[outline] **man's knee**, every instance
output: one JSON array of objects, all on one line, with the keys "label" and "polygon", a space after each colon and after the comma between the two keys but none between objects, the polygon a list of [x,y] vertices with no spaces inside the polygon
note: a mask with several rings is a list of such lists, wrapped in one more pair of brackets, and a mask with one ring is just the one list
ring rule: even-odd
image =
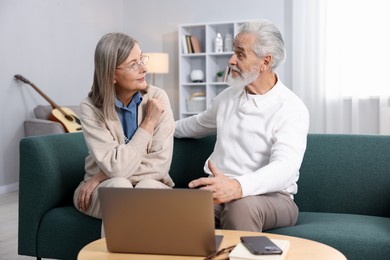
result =
[{"label": "man's knee", "polygon": [[290,226],[295,224],[299,210],[288,194],[282,193],[274,193],[258,196],[250,196],[228,203],[226,203],[224,208],[220,215],[220,224],[223,229],[235,229],[253,231],[261,231],[279,227]]},{"label": "man's knee", "polygon": [[251,196],[227,203],[226,203],[224,208],[221,213],[220,218],[220,224],[223,229],[243,230],[248,231],[256,231],[261,232],[263,223],[262,217],[259,215],[254,206],[253,198]]},{"label": "man's knee", "polygon": [[238,200],[236,200],[226,204],[224,209],[225,213],[226,214],[234,216],[244,216],[242,215],[249,216],[253,216],[251,217],[257,216],[257,213],[254,206],[254,201],[253,196],[249,196]]}]

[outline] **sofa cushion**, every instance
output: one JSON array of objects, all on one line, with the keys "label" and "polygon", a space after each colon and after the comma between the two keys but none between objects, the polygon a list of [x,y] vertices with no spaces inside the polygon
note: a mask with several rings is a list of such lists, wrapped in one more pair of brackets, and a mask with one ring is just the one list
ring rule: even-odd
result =
[{"label": "sofa cushion", "polygon": [[101,237],[101,220],[86,215],[80,212],[72,206],[68,206],[64,207],[59,207],[49,210],[42,219],[37,236],[37,255],[42,258],[71,259],[77,259],[77,255],[83,246]]},{"label": "sofa cushion", "polygon": [[[335,248],[341,252],[349,259],[367,259],[366,256],[371,256],[371,259],[384,259],[384,256],[390,256],[390,218],[351,214],[326,213],[306,212],[300,212],[297,223],[295,226],[271,230],[266,232],[287,235],[310,239],[326,244]],[[376,250],[371,249],[376,248]]]},{"label": "sofa cushion", "polygon": [[379,135],[317,134],[309,134],[307,147],[301,168],[298,183],[298,193],[294,196],[295,201],[299,207],[300,211],[309,212],[322,212],[354,214],[390,217],[390,140],[389,136]]},{"label": "sofa cushion", "polygon": [[216,139],[216,135],[212,135],[204,138],[199,139],[183,138],[174,138],[174,151],[170,170],[169,172],[175,184],[175,188],[188,188],[188,183],[193,180],[202,177],[207,177],[203,169],[204,164],[207,159],[212,152]]}]

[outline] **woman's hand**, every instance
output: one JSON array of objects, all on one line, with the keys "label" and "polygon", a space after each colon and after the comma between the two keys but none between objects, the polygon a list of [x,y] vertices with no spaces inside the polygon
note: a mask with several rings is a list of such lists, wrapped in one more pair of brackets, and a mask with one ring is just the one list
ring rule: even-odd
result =
[{"label": "woman's hand", "polygon": [[140,127],[146,129],[149,133],[153,134],[154,129],[157,123],[158,123],[165,108],[164,104],[156,98],[152,98],[148,100],[147,106],[145,119],[143,121],[140,125]]},{"label": "woman's hand", "polygon": [[83,212],[87,211],[91,203],[92,199],[92,194],[98,185],[103,181],[109,178],[108,177],[108,176],[102,172],[100,172],[92,177],[88,180],[83,182],[79,190],[78,197],[78,205],[79,209]]}]

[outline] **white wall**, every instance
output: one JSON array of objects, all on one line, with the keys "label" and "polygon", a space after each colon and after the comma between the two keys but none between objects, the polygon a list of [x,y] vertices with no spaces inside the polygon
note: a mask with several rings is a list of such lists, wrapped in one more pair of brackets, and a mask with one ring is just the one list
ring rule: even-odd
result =
[{"label": "white wall", "polygon": [[[141,1],[107,0],[0,0],[0,118],[3,126],[0,132],[0,193],[17,189],[19,169],[19,141],[24,136],[23,121],[32,116],[32,109],[39,104],[48,104],[45,100],[28,85],[16,82],[13,76],[19,73],[34,83],[47,95],[60,106],[77,104],[87,95],[92,81],[93,65],[93,53],[97,42],[103,34],[113,31],[124,31],[140,41],[142,49],[146,52],[162,51],[170,53],[170,74],[157,77],[156,84],[166,90],[170,98],[175,117],[178,118],[178,53],[177,32],[179,24],[247,20],[266,18],[276,23],[283,33],[289,29],[289,21],[284,18],[289,17],[288,0],[240,0],[200,0],[196,1],[174,0],[147,0]],[[284,82],[289,84],[289,70],[287,66],[279,71]],[[287,46],[290,39],[286,38]]]},{"label": "white wall", "polygon": [[104,33],[116,30],[123,30],[123,0],[71,0],[67,1],[55,0],[0,0],[0,7],[0,112],[2,126],[0,132],[0,194],[17,188],[19,169],[19,140],[24,136],[23,121],[31,116],[32,110],[37,104],[49,104],[29,85],[14,81],[14,74],[21,74],[34,83],[50,98],[59,105],[78,104],[90,88],[93,70],[93,53],[97,42]]}]

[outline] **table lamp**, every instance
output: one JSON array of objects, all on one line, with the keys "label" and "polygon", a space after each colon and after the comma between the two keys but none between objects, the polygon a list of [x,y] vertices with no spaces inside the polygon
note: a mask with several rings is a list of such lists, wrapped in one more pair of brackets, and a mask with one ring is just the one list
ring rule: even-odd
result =
[{"label": "table lamp", "polygon": [[169,71],[169,58],[168,53],[145,53],[143,54],[149,56],[149,61],[147,65],[148,71],[150,73],[152,73],[153,77],[153,85],[155,85],[155,80],[156,74],[167,74]]}]

